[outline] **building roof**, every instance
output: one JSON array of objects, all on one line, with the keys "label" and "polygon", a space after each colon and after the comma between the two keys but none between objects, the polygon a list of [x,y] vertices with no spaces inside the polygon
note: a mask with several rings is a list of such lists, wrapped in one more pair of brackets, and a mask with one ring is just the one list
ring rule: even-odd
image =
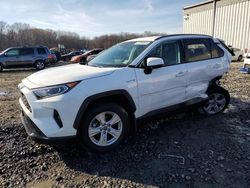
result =
[{"label": "building roof", "polygon": [[203,2],[198,3],[183,7],[184,10],[196,7],[211,3],[215,0],[208,0]]},{"label": "building roof", "polygon": [[208,0],[198,3],[190,5],[183,7],[184,12],[195,11],[195,12],[198,11],[206,10],[214,8],[213,7],[213,2],[217,1],[216,2],[216,7],[220,7],[234,4],[246,1],[250,1],[248,0]]}]

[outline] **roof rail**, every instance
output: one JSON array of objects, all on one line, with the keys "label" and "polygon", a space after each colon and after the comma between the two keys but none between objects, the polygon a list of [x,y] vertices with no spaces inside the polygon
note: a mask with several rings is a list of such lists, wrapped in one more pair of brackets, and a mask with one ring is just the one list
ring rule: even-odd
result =
[{"label": "roof rail", "polygon": [[157,40],[167,37],[182,36],[202,36],[207,37],[211,37],[213,36],[202,34],[172,34],[168,35],[165,35],[161,36],[154,40]]}]

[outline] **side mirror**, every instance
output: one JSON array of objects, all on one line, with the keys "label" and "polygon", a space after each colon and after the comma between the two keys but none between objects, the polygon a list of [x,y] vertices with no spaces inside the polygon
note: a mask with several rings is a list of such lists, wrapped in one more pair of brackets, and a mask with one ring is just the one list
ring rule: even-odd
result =
[{"label": "side mirror", "polygon": [[162,67],[164,64],[164,62],[162,58],[150,57],[151,58],[147,58],[147,67],[156,68]]},{"label": "side mirror", "polygon": [[7,57],[8,56],[7,53],[4,53],[4,56]]},{"label": "side mirror", "polygon": [[144,71],[145,74],[151,74],[152,70],[158,68],[162,67],[164,64],[164,62],[162,58],[150,57],[148,59],[147,57],[146,67]]}]

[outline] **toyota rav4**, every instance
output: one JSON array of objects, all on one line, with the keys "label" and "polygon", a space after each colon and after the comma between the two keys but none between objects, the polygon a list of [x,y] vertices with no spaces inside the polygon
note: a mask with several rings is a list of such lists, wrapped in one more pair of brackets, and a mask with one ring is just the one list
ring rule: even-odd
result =
[{"label": "toyota rav4", "polygon": [[23,80],[19,85],[21,93],[20,104],[22,109],[21,118],[28,135],[36,140],[51,141],[76,137],[79,144],[93,151],[107,151],[116,147],[134,131],[138,120],[164,113],[179,109],[186,109],[191,106],[196,108],[201,113],[209,115],[221,113],[227,108],[230,98],[229,94],[225,89],[218,85],[218,81],[229,69],[231,58],[230,50],[217,39],[204,35],[167,35],[169,36],[139,38],[123,42],[108,49],[85,65],[76,64],[47,69],[33,74]]}]

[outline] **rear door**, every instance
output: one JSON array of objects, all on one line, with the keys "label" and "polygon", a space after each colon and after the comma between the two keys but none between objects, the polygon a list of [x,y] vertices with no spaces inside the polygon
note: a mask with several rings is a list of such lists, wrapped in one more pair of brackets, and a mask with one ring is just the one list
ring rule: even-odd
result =
[{"label": "rear door", "polygon": [[210,38],[196,38],[192,39],[184,39],[183,41],[185,60],[187,67],[188,72],[187,83],[187,87],[186,94],[187,100],[195,98],[206,98],[206,91],[208,87],[209,82],[214,78],[223,74],[223,63],[220,55],[214,53],[217,52],[211,49],[215,48],[214,44]]},{"label": "rear door", "polygon": [[31,65],[33,62],[34,56],[35,58],[34,49],[32,48],[21,48],[20,51],[20,61],[21,59],[20,64],[23,65]]},{"label": "rear door", "polygon": [[17,66],[20,62],[20,53],[19,48],[13,48],[9,50],[5,53],[5,60],[4,62],[6,67],[13,67]]},{"label": "rear door", "polygon": [[46,53],[48,53],[46,49],[42,47],[38,47],[40,48],[36,48],[38,56],[36,56],[37,59],[41,59],[46,60],[48,58],[48,54]]}]

